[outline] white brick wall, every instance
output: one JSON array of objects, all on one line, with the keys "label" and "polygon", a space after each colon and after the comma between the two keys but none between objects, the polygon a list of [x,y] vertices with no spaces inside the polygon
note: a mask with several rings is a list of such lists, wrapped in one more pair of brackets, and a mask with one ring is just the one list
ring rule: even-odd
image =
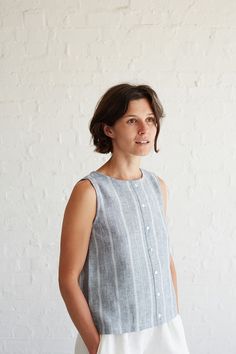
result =
[{"label": "white brick wall", "polygon": [[236,264],[235,217],[236,164],[235,124],[236,62],[236,1],[216,1],[96,0],[1,0],[0,5],[0,54],[1,188],[1,211],[0,283],[0,354],[66,354],[73,353],[76,330],[68,315],[58,289],[57,275],[61,224],[65,206],[73,186],[77,180],[106,161],[107,157],[93,152],[88,127],[96,102],[109,86],[123,82],[150,84],[158,93],[166,111],[159,139],[160,153],[143,158],[142,166],[157,172],[167,183],[169,190],[168,221],[176,262],[181,313],[191,354],[234,354],[236,350],[235,331]]}]

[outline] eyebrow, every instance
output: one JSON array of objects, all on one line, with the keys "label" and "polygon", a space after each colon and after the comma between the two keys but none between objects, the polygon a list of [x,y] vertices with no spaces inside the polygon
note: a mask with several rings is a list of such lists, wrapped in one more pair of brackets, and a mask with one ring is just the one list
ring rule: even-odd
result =
[{"label": "eyebrow", "polygon": [[[138,119],[138,116],[133,114],[129,115],[125,115],[125,117],[137,117]],[[147,116],[153,115],[154,117],[154,113],[148,113]]]}]

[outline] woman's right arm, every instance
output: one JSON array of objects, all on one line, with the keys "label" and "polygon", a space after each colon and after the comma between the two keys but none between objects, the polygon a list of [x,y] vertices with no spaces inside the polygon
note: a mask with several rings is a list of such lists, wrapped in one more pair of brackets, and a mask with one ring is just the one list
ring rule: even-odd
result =
[{"label": "woman's right arm", "polygon": [[78,278],[83,267],[86,257],[88,249],[93,220],[96,213],[96,192],[88,180],[82,180],[75,185],[65,209],[62,226],[60,250],[59,267],[58,278],[60,291],[70,316],[73,322],[80,334],[90,354],[96,354],[99,345],[100,337],[92,318],[88,304],[81,290],[78,282]]}]

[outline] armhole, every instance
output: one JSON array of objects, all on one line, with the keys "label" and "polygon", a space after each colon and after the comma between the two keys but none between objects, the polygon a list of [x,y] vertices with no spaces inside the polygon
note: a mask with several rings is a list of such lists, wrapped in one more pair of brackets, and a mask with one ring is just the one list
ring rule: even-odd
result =
[{"label": "armhole", "polygon": [[170,238],[169,233],[167,222],[167,218],[165,214],[164,205],[164,200],[160,184],[159,176],[152,172],[152,174],[156,181],[158,188],[160,197],[160,201],[162,214],[164,220],[167,233],[168,245],[169,252],[170,256],[174,257],[173,249]]},{"label": "armhole", "polygon": [[100,204],[98,195],[99,195],[98,187],[96,183],[93,178],[89,177],[86,176],[86,177],[81,178],[77,183],[83,180],[88,180],[94,189],[95,190],[96,198],[96,209],[95,216],[92,223],[94,224],[96,221],[97,220],[100,208]]},{"label": "armhole", "polygon": [[156,182],[156,185],[157,183],[159,193],[160,201],[161,210],[163,215],[164,220],[166,223],[166,219],[164,207],[164,201],[161,188],[160,183],[159,176],[152,172],[153,173],[151,173]]}]

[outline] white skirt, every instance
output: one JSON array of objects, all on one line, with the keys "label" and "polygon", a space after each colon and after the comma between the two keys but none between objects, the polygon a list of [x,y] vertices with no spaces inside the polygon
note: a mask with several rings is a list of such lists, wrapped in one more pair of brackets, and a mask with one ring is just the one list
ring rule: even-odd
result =
[{"label": "white skirt", "polygon": [[[120,334],[100,334],[100,341],[97,354],[189,354],[189,350],[187,344],[181,317],[179,312],[176,317],[170,321],[162,325],[146,329],[136,332],[132,332]],[[89,354],[88,350],[79,333],[78,333],[75,345],[75,350],[74,354]]]}]

